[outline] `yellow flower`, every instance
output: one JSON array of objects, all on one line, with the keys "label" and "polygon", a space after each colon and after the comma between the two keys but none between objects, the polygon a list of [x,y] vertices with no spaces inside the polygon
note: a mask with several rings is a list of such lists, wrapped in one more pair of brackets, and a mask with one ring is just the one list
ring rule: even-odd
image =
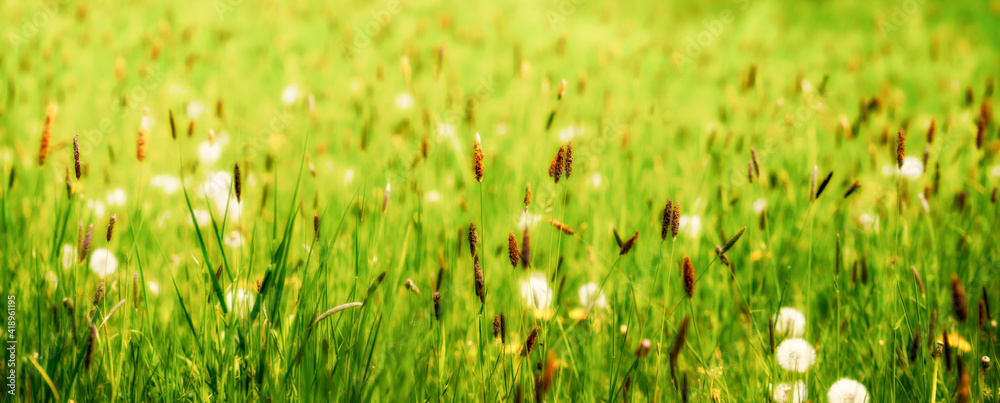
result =
[{"label": "yellow flower", "polygon": [[[948,344],[953,348],[955,348],[962,352],[970,352],[972,348],[970,343],[956,333],[948,333]],[[937,339],[938,342],[943,342],[943,338],[939,336]]]}]

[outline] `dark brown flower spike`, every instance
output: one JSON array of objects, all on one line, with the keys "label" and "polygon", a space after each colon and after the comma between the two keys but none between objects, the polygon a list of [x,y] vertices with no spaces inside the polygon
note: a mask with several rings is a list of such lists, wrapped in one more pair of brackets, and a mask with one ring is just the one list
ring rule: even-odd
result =
[{"label": "dark brown flower spike", "polygon": [[968,314],[968,310],[965,292],[959,278],[956,274],[953,274],[951,278],[951,287],[954,312],[957,319],[961,321],[966,321]]},{"label": "dark brown flower spike", "polygon": [[858,190],[861,186],[860,181],[856,180],[848,189],[845,193],[844,196],[845,199]]},{"label": "dark brown flower spike", "polygon": [[508,236],[508,246],[509,258],[511,263],[514,268],[516,268],[518,264],[520,256],[520,253],[518,249],[517,240],[514,232],[510,232]]},{"label": "dark brown flower spike", "polygon": [[235,193],[238,203],[241,202],[242,192],[242,181],[240,169],[239,164],[235,162],[234,167],[234,189]]},{"label": "dark brown flower spike", "polygon": [[667,203],[663,211],[662,218],[661,241],[665,241],[667,237],[671,232],[673,213],[673,199],[668,199]]},{"label": "dark brown flower spike", "polygon": [[82,173],[80,155],[80,150],[78,136],[74,135],[73,139],[74,159],[74,163],[75,173],[76,179],[80,179]]},{"label": "dark brown flower spike", "polygon": [[108,225],[106,237],[106,242],[110,242],[112,238],[115,224],[117,220],[117,216],[116,214],[112,214]]},{"label": "dark brown flower spike", "polygon": [[524,357],[529,355],[533,349],[537,341],[538,332],[540,328],[536,326],[527,337],[524,346],[522,347],[520,355]]},{"label": "dark brown flower spike", "polygon": [[626,254],[633,248],[637,241],[639,234],[638,230],[634,235],[624,242],[620,250],[620,256]]},{"label": "dark brown flower spike", "polygon": [[57,111],[57,107],[53,104],[48,107],[44,122],[42,136],[39,149],[38,158],[39,166],[43,166],[47,158],[49,152],[52,134]]},{"label": "dark brown flower spike", "polygon": [[897,142],[896,154],[897,158],[897,167],[901,169],[905,155],[905,144],[906,138],[904,129],[900,128],[898,133]]},{"label": "dark brown flower spike", "polygon": [[548,173],[549,173],[550,178],[553,178],[555,183],[558,183],[561,178],[564,164],[565,147],[561,145],[557,153],[550,164]]},{"label": "dark brown flower spike", "polygon": [[468,240],[470,248],[470,252],[471,256],[475,258],[478,254],[478,248],[477,250],[478,241],[477,228],[474,222],[470,222],[468,233]]},{"label": "dark brown flower spike", "polygon": [[566,147],[565,162],[564,169],[565,177],[567,180],[571,176],[573,168],[573,148],[572,141],[569,141]]},{"label": "dark brown flower spike", "polygon": [[689,257],[685,256],[683,259],[682,270],[682,276],[684,289],[685,293],[689,299],[693,297],[695,281],[695,274],[693,264]]},{"label": "dark brown flower spike", "polygon": [[481,142],[480,136],[477,132],[474,147],[474,173],[477,181],[481,183],[484,175],[484,160],[485,158]]},{"label": "dark brown flower spike", "polygon": [[560,231],[568,235],[574,235],[574,230],[566,224],[554,219],[550,218],[546,221]]}]

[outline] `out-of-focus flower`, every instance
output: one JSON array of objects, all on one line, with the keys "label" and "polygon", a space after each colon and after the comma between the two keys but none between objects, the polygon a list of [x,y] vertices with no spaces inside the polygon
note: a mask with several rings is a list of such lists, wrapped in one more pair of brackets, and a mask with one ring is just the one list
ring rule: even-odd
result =
[{"label": "out-of-focus flower", "polygon": [[102,249],[97,249],[92,252],[90,258],[90,269],[101,278],[114,273],[117,269],[118,265],[118,261],[112,252],[107,249],[101,248]]},{"label": "out-of-focus flower", "polygon": [[543,310],[548,308],[552,301],[553,295],[552,291],[549,287],[546,278],[544,274],[539,272],[534,272],[526,279],[521,281],[521,295],[527,305],[537,310]]}]

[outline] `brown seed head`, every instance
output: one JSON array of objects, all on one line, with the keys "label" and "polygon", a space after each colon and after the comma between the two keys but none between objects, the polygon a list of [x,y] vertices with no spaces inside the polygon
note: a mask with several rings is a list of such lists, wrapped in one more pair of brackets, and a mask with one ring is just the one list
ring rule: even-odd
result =
[{"label": "brown seed head", "polygon": [[517,267],[519,259],[519,253],[516,236],[515,236],[514,232],[510,232],[508,236],[508,246],[509,258],[512,265],[515,269]]},{"label": "brown seed head", "polygon": [[140,127],[137,134],[137,138],[136,142],[137,146],[137,154],[136,154],[138,162],[143,162],[146,155],[147,137],[149,128],[146,126],[146,122],[149,117],[149,109],[145,107],[143,114],[142,122],[140,123]]},{"label": "brown seed head", "polygon": [[480,135],[477,132],[474,147],[474,173],[477,181],[481,183],[484,175],[484,160],[485,156],[482,148]]},{"label": "brown seed head", "polygon": [[750,152],[751,150],[751,161],[753,165],[754,172],[757,177],[760,178],[760,161],[757,152],[754,147],[751,147]]},{"label": "brown seed head", "polygon": [[74,163],[75,173],[76,179],[80,180],[82,172],[80,157],[80,152],[78,136],[74,135],[73,139],[74,159]]},{"label": "brown seed head", "polygon": [[497,314],[494,315],[493,326],[493,334],[494,340],[496,340],[500,339],[501,327],[501,323],[500,316]]},{"label": "brown seed head", "polygon": [[530,183],[527,183],[526,185],[524,199],[524,203],[526,209],[530,204],[531,202],[531,188]]},{"label": "brown seed head", "polygon": [[905,155],[905,143],[906,139],[905,134],[905,130],[902,128],[900,128],[898,133],[896,155],[897,153],[897,167],[901,169]]},{"label": "brown seed head", "polygon": [[81,245],[79,259],[80,262],[84,262],[88,255],[91,247],[93,236],[93,232],[94,224],[90,224],[85,234]]},{"label": "brown seed head", "polygon": [[241,202],[242,190],[242,181],[240,169],[239,164],[235,162],[234,167],[234,189],[235,193],[238,203]]},{"label": "brown seed head", "polygon": [[540,328],[536,326],[527,337],[524,346],[522,347],[520,355],[524,357],[524,356],[528,356],[531,352],[535,345],[537,340],[538,332]]},{"label": "brown seed head", "polygon": [[168,109],[168,117],[171,133],[172,139],[176,140],[177,137],[176,132],[176,124],[174,115],[172,111],[172,109]]},{"label": "brown seed head", "polygon": [[478,251],[477,247],[478,241],[477,228],[474,222],[470,222],[468,233],[468,238],[470,249],[471,256],[475,258],[478,256]]},{"label": "brown seed head", "polygon": [[116,214],[112,214],[110,218],[107,230],[106,239],[107,242],[110,242],[112,238],[113,234],[114,227],[117,220],[117,216]]},{"label": "brown seed head", "polygon": [[481,302],[483,305],[485,302],[486,293],[485,286],[485,281],[483,273],[478,255],[474,256],[474,271],[475,291]]},{"label": "brown seed head", "polygon": [[968,311],[965,292],[959,278],[956,274],[953,274],[951,278],[952,286],[951,290],[952,294],[954,312],[957,319],[964,321],[967,319]]},{"label": "brown seed head", "polygon": [[523,231],[522,239],[520,255],[520,259],[522,266],[525,270],[530,266],[530,237],[529,228],[526,224]]},{"label": "brown seed head", "polygon": [[440,310],[441,306],[440,302],[441,296],[440,292],[435,291],[432,295],[433,306],[435,319],[440,320]]},{"label": "brown seed head", "polygon": [[92,299],[92,301],[94,305],[98,305],[102,300],[105,292],[105,285],[103,281],[98,284],[98,285],[95,293]]},{"label": "brown seed head", "polygon": [[558,230],[568,235],[574,235],[574,230],[566,224],[551,218],[547,218],[547,222],[554,226]]},{"label": "brown seed head", "polygon": [[693,264],[688,256],[685,256],[683,260],[682,271],[684,289],[686,294],[689,299],[693,297],[695,281],[695,276]]},{"label": "brown seed head", "polygon": [[50,147],[51,139],[55,120],[57,112],[57,107],[53,104],[48,107],[43,128],[38,157],[39,166],[43,166],[46,160]]},{"label": "brown seed head", "polygon": [[672,238],[675,242],[679,232],[680,228],[680,205],[679,201],[675,201],[673,207],[673,215],[671,220],[672,232]]},{"label": "brown seed head", "polygon": [[636,231],[634,235],[624,242],[620,250],[620,256],[628,253],[635,246],[640,232]]},{"label": "brown seed head", "polygon": [[549,170],[549,176],[554,179],[554,183],[558,183],[561,177],[564,164],[565,147],[561,145],[556,155],[553,159],[550,165]]},{"label": "brown seed head", "polygon": [[661,241],[665,241],[667,237],[670,232],[672,226],[673,210],[673,199],[668,199],[667,203],[663,211],[662,218]]},{"label": "brown seed head", "polygon": [[845,193],[844,196],[845,199],[858,190],[861,186],[860,181],[856,180],[848,189]]},{"label": "brown seed head", "polygon": [[569,141],[566,147],[565,163],[564,170],[565,174],[565,178],[568,179],[571,175],[573,167],[573,148],[572,141]]}]

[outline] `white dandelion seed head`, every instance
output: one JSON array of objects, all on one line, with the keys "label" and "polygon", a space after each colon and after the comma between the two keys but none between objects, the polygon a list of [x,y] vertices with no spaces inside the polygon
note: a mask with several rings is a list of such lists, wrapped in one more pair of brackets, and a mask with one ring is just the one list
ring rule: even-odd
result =
[{"label": "white dandelion seed head", "polygon": [[578,292],[580,303],[588,310],[595,306],[604,310],[607,306],[606,298],[604,293],[596,283],[590,282],[580,287]]},{"label": "white dandelion seed head", "polygon": [[905,157],[903,161],[902,167],[900,171],[903,177],[909,179],[917,179],[922,175],[924,170],[924,166],[921,160],[915,157]]},{"label": "white dandelion seed head", "polygon": [[200,144],[198,148],[197,153],[200,162],[205,165],[211,165],[219,159],[221,155],[224,142],[220,141],[217,139],[214,145],[209,141],[205,141]]},{"label": "white dandelion seed head", "polygon": [[577,137],[580,137],[584,135],[584,128],[578,126],[572,125],[568,127],[559,131],[558,135],[560,142],[567,142],[572,140]]},{"label": "white dandelion seed head", "polygon": [[151,179],[150,184],[154,187],[161,189],[166,195],[172,195],[180,189],[182,185],[181,181],[176,177],[169,175],[157,175]]},{"label": "white dandelion seed head", "polygon": [[413,106],[415,102],[412,95],[404,92],[405,93],[401,93],[397,96],[395,101],[397,106],[402,110],[406,110]]},{"label": "white dandelion seed head", "polygon": [[67,244],[62,245],[61,253],[62,267],[65,269],[69,269],[77,259],[77,254],[76,249],[73,245]]},{"label": "white dandelion seed head", "polygon": [[119,188],[108,192],[106,197],[106,201],[109,206],[121,206],[125,204],[127,200],[127,193],[123,189]]},{"label": "white dandelion seed head", "polygon": [[141,128],[148,131],[155,125],[155,118],[151,115],[148,114],[148,107],[144,114],[141,118],[140,124]]},{"label": "white dandelion seed head", "polygon": [[781,383],[774,387],[774,401],[777,403],[803,403],[807,401],[807,391],[805,383],[801,381],[796,381],[794,385],[786,383]]},{"label": "white dandelion seed head", "polygon": [[344,184],[345,186],[349,184],[350,184],[354,177],[354,172],[352,169],[348,169],[345,171],[344,180]]},{"label": "white dandelion seed head", "polygon": [[533,227],[543,218],[539,215],[534,215],[526,211],[523,211],[520,216],[520,219],[518,224],[518,228]]},{"label": "white dandelion seed head", "polygon": [[46,281],[49,292],[53,292],[57,289],[58,285],[58,278],[55,272],[49,270],[46,274]]},{"label": "white dandelion seed head", "polygon": [[440,199],[440,194],[436,191],[431,191],[425,194],[425,200],[430,203],[435,203],[439,201]]},{"label": "white dandelion seed head", "polygon": [[224,243],[228,246],[232,248],[238,248],[243,245],[243,241],[241,235],[238,231],[233,231],[229,233],[224,237]]},{"label": "white dandelion seed head", "polygon": [[546,278],[544,274],[539,272],[534,272],[526,279],[521,281],[521,295],[527,305],[537,310],[543,310],[549,307],[552,301],[553,293],[549,287]]},{"label": "white dandelion seed head", "polygon": [[94,215],[98,218],[103,218],[105,211],[105,207],[103,202],[96,200],[87,200],[87,207],[93,211]]},{"label": "white dandelion seed head", "polygon": [[600,173],[599,172],[595,172],[592,177],[590,181],[594,188],[598,188],[601,185],[602,181],[602,177]]},{"label": "white dandelion seed head", "polygon": [[[254,302],[254,298],[251,292],[241,288],[234,291],[229,291],[226,296],[226,301],[230,311],[235,311],[242,317],[251,310]],[[234,292],[235,294],[235,306],[234,303]]]},{"label": "white dandelion seed head", "polygon": [[148,285],[149,289],[154,295],[158,295],[159,291],[159,286],[158,282],[154,281],[148,281],[147,285]]},{"label": "white dandelion seed head", "polygon": [[107,249],[101,248],[102,249],[97,249],[92,252],[90,258],[90,269],[101,278],[114,273],[117,270],[118,262],[113,253]]},{"label": "white dandelion seed head", "polygon": [[295,102],[299,97],[299,89],[296,84],[291,84],[283,90],[281,97],[283,103],[289,105]]},{"label": "white dandelion seed head", "polygon": [[842,378],[832,385],[828,393],[828,398],[830,403],[869,403],[869,398],[868,393],[864,385],[854,380],[847,378]]},{"label": "white dandelion seed head", "polygon": [[786,335],[790,337],[801,337],[805,331],[806,319],[804,314],[800,311],[796,309],[788,307],[784,307],[775,315],[774,320],[775,333],[779,335]]},{"label": "white dandelion seed head", "polygon": [[438,123],[437,126],[438,137],[443,138],[454,137],[455,133],[455,129],[452,125],[445,123]]},{"label": "white dandelion seed head", "polygon": [[764,198],[760,198],[756,200],[755,200],[752,206],[754,212],[758,214],[762,213],[766,207],[767,206],[767,202]]},{"label": "white dandelion seed head", "polygon": [[702,226],[700,216],[696,215],[688,216],[684,215],[679,218],[679,230],[683,233],[687,234],[690,238],[697,238],[700,233]]},{"label": "white dandelion seed head", "polygon": [[997,165],[991,168],[990,175],[992,177],[996,177],[1000,176],[1000,165]]},{"label": "white dandelion seed head", "polygon": [[189,118],[193,120],[198,118],[205,110],[205,105],[201,102],[194,100],[188,103],[187,110],[187,114]]},{"label": "white dandelion seed head", "polygon": [[776,357],[778,362],[781,367],[789,371],[804,373],[815,361],[816,357],[815,349],[809,343],[802,339],[798,338],[790,338],[782,342],[776,349]]},{"label": "white dandelion seed head", "polygon": [[[201,209],[193,209],[194,217],[195,215],[195,220],[198,226],[203,226],[209,224],[211,221],[211,215],[209,211]],[[194,224],[189,221],[189,226]]]}]

